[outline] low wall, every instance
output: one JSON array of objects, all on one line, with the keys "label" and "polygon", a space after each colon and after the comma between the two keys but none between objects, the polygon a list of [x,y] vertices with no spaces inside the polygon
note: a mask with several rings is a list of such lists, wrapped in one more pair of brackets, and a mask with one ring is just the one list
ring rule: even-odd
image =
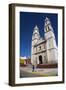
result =
[{"label": "low wall", "polygon": [[58,68],[58,64],[56,63],[54,64],[39,64],[38,63],[37,68]]}]

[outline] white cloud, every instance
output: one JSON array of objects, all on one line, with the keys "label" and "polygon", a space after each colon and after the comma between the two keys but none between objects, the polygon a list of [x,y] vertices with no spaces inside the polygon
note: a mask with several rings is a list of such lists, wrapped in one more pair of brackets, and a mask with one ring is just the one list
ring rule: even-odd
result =
[{"label": "white cloud", "polygon": [[24,57],[20,57],[20,59],[27,59],[27,57],[25,55]]}]

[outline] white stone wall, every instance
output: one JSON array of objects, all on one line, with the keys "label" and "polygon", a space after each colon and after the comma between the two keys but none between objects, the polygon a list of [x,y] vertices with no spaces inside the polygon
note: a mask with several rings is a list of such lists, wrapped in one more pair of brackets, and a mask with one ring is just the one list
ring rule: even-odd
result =
[{"label": "white stone wall", "polygon": [[55,38],[54,33],[51,31],[49,31],[45,33],[45,40],[47,40],[51,37]]},{"label": "white stone wall", "polygon": [[[45,60],[48,60],[43,57],[46,57],[46,52],[42,53],[40,53],[36,55],[35,54],[35,59],[38,61],[36,61],[38,65],[39,63],[39,56],[42,56],[42,61],[44,65],[47,61]],[[35,62],[35,61],[34,60],[34,62]]]},{"label": "white stone wall", "polygon": [[55,63],[59,60],[58,59],[57,47],[54,34],[52,31],[48,31],[50,32],[45,33],[46,44],[46,48],[47,52],[48,63]]},{"label": "white stone wall", "polygon": [[[47,44],[43,43],[37,46],[37,52],[38,52],[42,51],[46,49],[46,45]],[[41,50],[40,48],[41,46]]]},{"label": "white stone wall", "polygon": [[[57,50],[57,45],[56,45],[55,35],[54,35],[53,28],[52,28],[51,24],[48,18],[46,18],[47,21],[46,20],[45,27],[44,27],[44,31],[45,31],[45,41],[40,37],[39,30],[37,26],[34,28],[33,36],[32,36],[32,47],[31,47],[31,62],[32,62],[32,64],[39,64],[39,57],[41,55],[42,56],[42,61],[44,65],[45,63],[57,63],[58,62],[58,50]],[[42,42],[44,42],[42,43]],[[40,47],[42,47],[40,48]],[[49,24],[48,23],[49,23]],[[35,34],[35,35],[34,34]],[[41,44],[40,44],[41,43]],[[35,45],[36,45],[36,46]],[[35,47],[34,46],[35,46]]]},{"label": "white stone wall", "polygon": [[47,50],[48,63],[57,63],[58,56],[57,55],[57,50],[55,49],[49,49],[51,50]]}]

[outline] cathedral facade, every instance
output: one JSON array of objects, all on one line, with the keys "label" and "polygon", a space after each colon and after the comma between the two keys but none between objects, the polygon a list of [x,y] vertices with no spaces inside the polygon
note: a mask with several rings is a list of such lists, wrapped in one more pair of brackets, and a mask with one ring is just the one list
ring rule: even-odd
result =
[{"label": "cathedral facade", "polygon": [[32,39],[31,46],[31,63],[36,65],[39,64],[48,64],[57,63],[58,61],[58,46],[57,48],[55,37],[53,28],[49,19],[49,18],[46,17],[44,24],[44,39],[40,36],[39,29],[37,25],[35,27],[33,31]]}]

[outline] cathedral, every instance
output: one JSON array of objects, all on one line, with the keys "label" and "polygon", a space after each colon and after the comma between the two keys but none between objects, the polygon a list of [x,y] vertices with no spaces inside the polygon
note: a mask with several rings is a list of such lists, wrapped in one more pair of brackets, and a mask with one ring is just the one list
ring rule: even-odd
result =
[{"label": "cathedral", "polygon": [[49,19],[49,18],[46,17],[45,19],[44,26],[44,37],[43,39],[40,35],[38,26],[36,25],[33,31],[32,37],[31,48],[31,63],[35,65],[40,64],[51,64],[58,63],[58,46],[57,48],[55,37],[53,28]]}]

